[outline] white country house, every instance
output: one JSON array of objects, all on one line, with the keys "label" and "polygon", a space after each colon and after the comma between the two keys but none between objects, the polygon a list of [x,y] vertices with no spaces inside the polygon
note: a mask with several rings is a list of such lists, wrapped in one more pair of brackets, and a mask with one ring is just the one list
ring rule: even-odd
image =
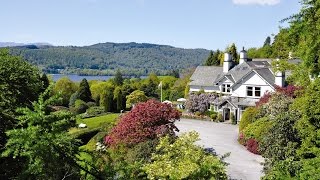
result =
[{"label": "white country house", "polygon": [[237,66],[229,53],[225,53],[224,61],[222,67],[212,66],[198,66],[191,77],[191,81],[189,84],[190,88],[190,92],[196,92],[202,90],[206,92],[214,92],[222,95],[213,102],[211,102],[211,106],[213,106],[214,111],[221,113],[224,120],[230,120],[230,113],[233,112],[237,121],[239,121],[243,112],[247,107],[254,106],[257,101],[267,92],[271,92],[275,91],[275,87],[278,86],[283,87],[285,84],[285,73],[280,72],[274,73],[271,68],[271,64],[267,61],[261,60],[257,61],[253,61],[247,57],[247,52],[243,49],[240,53],[240,58],[239,63]]}]

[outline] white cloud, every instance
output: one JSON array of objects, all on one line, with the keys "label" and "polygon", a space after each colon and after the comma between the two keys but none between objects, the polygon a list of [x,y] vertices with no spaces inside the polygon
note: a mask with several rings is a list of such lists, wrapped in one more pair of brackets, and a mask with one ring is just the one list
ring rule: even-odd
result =
[{"label": "white cloud", "polygon": [[232,0],[234,4],[241,5],[249,5],[253,4],[262,5],[274,5],[279,4],[281,0]]}]

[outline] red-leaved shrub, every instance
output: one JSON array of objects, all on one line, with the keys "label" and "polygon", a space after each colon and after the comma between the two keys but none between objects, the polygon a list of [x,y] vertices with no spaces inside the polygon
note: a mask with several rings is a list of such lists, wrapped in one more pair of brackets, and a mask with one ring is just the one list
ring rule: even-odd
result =
[{"label": "red-leaved shrub", "polygon": [[256,101],[256,107],[259,107],[264,104],[268,102],[271,97],[272,94],[269,92],[268,92],[264,93],[264,94],[260,99],[257,103]]},{"label": "red-leaved shrub", "polygon": [[251,138],[247,140],[246,144],[247,150],[255,154],[260,154],[259,151],[259,147],[258,142],[253,138]]},{"label": "red-leaved shrub", "polygon": [[283,87],[276,86],[276,92],[278,92],[285,95],[289,97],[296,98],[297,94],[297,91],[302,90],[302,87],[291,85],[287,85],[289,86]]},{"label": "red-leaved shrub", "polygon": [[174,131],[178,131],[177,127],[173,123],[180,118],[180,112],[173,108],[169,104],[161,103],[157,101],[153,100],[148,101],[143,103],[136,104],[134,108],[130,112],[126,114],[121,118],[119,122],[111,131],[108,136],[105,137],[105,143],[110,146],[115,146],[119,144],[128,145],[134,145],[138,143],[143,142],[150,139],[154,139],[160,136],[168,134],[174,134]]}]

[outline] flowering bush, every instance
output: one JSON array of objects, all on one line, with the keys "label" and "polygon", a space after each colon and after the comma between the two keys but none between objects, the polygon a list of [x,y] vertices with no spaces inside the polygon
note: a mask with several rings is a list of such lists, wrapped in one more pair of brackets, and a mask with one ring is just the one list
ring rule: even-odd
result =
[{"label": "flowering bush", "polygon": [[169,134],[173,135],[175,130],[178,131],[178,130],[174,124],[174,122],[180,118],[180,112],[173,108],[169,104],[161,103],[157,101],[153,100],[149,100],[149,101],[142,103],[137,104],[130,112],[126,114],[122,117],[117,125],[111,131],[109,135],[105,137],[105,142],[107,145],[114,146],[121,144],[128,145],[134,145],[138,143],[143,142],[150,139],[154,139],[160,136]]},{"label": "flowering bush", "polygon": [[258,143],[254,138],[250,138],[247,142],[246,144],[247,150],[255,154],[260,154],[259,151],[259,147]]},{"label": "flowering bush", "polygon": [[211,102],[216,99],[216,95],[211,93],[205,93],[197,94],[193,93],[191,94],[190,94],[189,98],[186,103],[186,108],[191,112],[198,112],[203,113],[207,111],[210,106],[210,102]]}]

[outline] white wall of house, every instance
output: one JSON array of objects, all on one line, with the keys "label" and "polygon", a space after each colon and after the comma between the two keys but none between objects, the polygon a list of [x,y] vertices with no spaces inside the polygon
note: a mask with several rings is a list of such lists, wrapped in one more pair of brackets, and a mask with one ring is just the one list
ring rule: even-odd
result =
[{"label": "white wall of house", "polygon": [[[232,96],[239,97],[240,97],[259,98],[264,95],[267,91],[272,92],[274,91],[273,87],[268,84],[267,82],[254,72],[251,72],[249,75],[244,78],[242,82],[240,82],[234,86],[232,92]],[[248,96],[247,91],[247,87],[253,87],[253,96]],[[255,96],[255,93],[256,87],[260,87],[260,96]]]}]

